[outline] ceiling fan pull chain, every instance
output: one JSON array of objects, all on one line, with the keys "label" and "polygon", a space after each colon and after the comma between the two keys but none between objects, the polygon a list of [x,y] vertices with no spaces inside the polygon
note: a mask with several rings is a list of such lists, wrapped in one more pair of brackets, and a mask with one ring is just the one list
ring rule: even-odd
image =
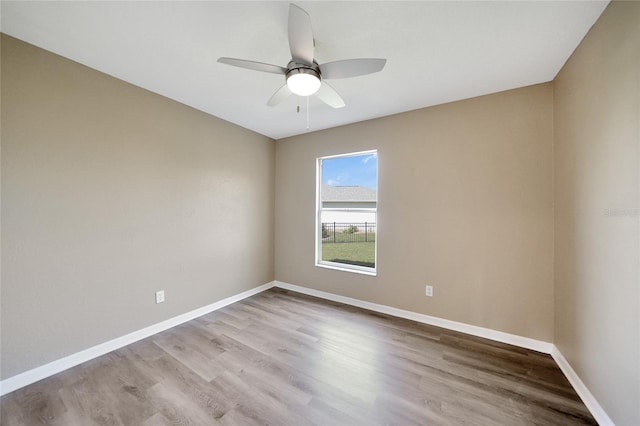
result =
[{"label": "ceiling fan pull chain", "polygon": [[309,96],[307,96],[306,99],[307,107],[306,105],[307,121],[306,129],[308,132],[309,128]]}]

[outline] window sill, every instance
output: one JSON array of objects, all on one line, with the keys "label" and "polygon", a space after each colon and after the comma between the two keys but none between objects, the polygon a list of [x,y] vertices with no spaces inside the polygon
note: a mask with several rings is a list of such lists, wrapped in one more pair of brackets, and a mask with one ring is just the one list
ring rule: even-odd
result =
[{"label": "window sill", "polygon": [[330,262],[316,262],[316,266],[323,268],[337,270],[345,272],[349,272],[364,275],[373,276],[377,276],[377,270],[372,268],[362,267],[354,265],[347,265],[338,263]]}]

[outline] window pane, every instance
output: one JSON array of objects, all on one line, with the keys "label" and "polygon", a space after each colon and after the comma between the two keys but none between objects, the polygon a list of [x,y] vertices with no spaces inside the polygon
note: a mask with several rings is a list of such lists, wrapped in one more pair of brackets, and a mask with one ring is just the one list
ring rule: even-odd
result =
[{"label": "window pane", "polygon": [[358,268],[370,268],[374,271],[376,259],[376,243],[377,225],[376,220],[377,198],[377,152],[371,152],[319,159],[320,174],[319,193],[318,254],[320,263],[328,262],[341,264],[347,267],[352,265]]},{"label": "window pane", "polygon": [[376,220],[376,212],[327,211],[322,211],[322,260],[326,261],[374,268],[375,264]]}]

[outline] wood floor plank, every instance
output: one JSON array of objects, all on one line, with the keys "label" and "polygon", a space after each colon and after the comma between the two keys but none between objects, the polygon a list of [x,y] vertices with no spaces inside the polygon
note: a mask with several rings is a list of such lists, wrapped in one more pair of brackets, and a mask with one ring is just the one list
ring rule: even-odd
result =
[{"label": "wood floor plank", "polygon": [[550,356],[518,347],[288,291],[274,288],[120,349],[2,397],[0,401],[0,422],[3,426],[30,425],[219,425],[576,425],[597,424]]}]

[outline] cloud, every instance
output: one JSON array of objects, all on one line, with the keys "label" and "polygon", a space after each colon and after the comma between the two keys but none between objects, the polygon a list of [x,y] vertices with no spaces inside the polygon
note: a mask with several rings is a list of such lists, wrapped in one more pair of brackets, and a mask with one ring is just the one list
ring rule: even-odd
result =
[{"label": "cloud", "polygon": [[366,164],[371,160],[377,160],[377,153],[374,153],[370,155],[363,158],[362,161],[365,165]]},{"label": "cloud", "polygon": [[350,177],[351,177],[349,173],[345,172],[338,174],[335,178],[328,178],[326,181],[327,184],[331,186],[339,186],[344,185],[349,182]]}]

